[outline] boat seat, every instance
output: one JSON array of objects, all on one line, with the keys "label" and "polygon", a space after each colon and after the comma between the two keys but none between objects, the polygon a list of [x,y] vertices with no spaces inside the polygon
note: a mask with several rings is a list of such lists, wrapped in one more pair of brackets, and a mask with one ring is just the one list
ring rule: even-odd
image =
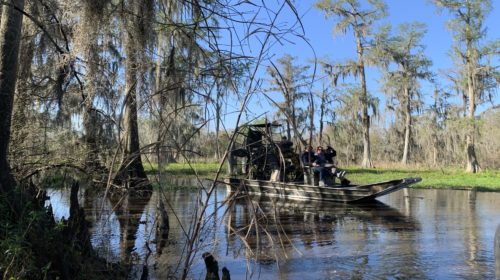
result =
[{"label": "boat seat", "polygon": [[276,169],[274,170],[273,170],[271,174],[270,179],[271,182],[275,182],[279,181],[280,177],[280,170]]},{"label": "boat seat", "polygon": [[304,180],[304,184],[314,185],[315,186],[319,186],[319,172],[315,172],[313,167],[311,166],[305,165],[304,167],[303,165]]},{"label": "boat seat", "polygon": [[[314,167],[306,165],[304,167],[303,165],[304,175],[304,184],[314,185],[315,186],[319,186],[319,172],[315,171]],[[335,171],[332,169],[335,168],[332,163],[331,165],[328,164],[324,167],[332,171],[328,173],[330,174],[330,175],[327,182],[324,183],[329,186],[333,186],[335,183]]]}]

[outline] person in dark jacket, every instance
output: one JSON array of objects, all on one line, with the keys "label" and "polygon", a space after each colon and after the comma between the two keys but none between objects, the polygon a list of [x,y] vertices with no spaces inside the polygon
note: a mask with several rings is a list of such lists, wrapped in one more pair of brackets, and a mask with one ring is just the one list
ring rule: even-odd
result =
[{"label": "person in dark jacket", "polygon": [[312,165],[315,160],[315,155],[310,145],[309,145],[307,146],[306,146],[304,151],[301,155],[300,159],[303,165],[303,166],[307,167],[312,166]]},{"label": "person in dark jacket", "polygon": [[332,166],[332,174],[339,178],[343,178],[345,176],[346,172],[337,168],[334,164],[334,158],[336,155],[336,151],[331,146],[327,146],[325,153],[325,158],[328,165],[330,165],[331,168]]},{"label": "person in dark jacket", "polygon": [[329,172],[326,166],[325,166],[327,162],[326,161],[324,152],[322,147],[318,146],[316,150],[315,157],[315,159],[313,163],[314,171],[319,173],[319,177],[320,182],[323,182],[323,186],[327,184],[327,177],[329,174]]},{"label": "person in dark jacket", "polygon": [[336,155],[336,151],[331,146],[327,146],[326,150],[325,151],[325,158],[326,162],[330,164],[334,164],[334,159],[333,159]]}]

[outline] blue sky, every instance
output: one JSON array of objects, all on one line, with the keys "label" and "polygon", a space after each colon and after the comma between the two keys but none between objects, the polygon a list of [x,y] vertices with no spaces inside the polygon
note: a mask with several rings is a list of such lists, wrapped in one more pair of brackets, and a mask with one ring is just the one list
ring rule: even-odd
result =
[{"label": "blue sky", "polygon": [[[302,17],[302,21],[305,31],[305,36],[314,50],[305,42],[297,37],[289,36],[283,44],[274,44],[270,52],[274,55],[272,59],[277,59],[285,54],[289,54],[298,58],[298,62],[304,65],[310,64],[315,52],[318,59],[326,58],[333,61],[341,61],[356,58],[354,42],[352,35],[338,35],[334,37],[332,30],[334,23],[332,19],[326,19],[322,12],[312,7],[316,1],[295,1],[295,6],[298,12]],[[388,16],[380,23],[389,23],[394,27],[401,23],[407,23],[417,21],[425,23],[428,31],[422,42],[426,47],[425,53],[433,62],[432,70],[436,73],[454,66],[449,55],[450,49],[453,42],[451,32],[446,28],[446,23],[450,18],[446,11],[438,12],[437,7],[428,0],[385,0],[388,7]],[[492,0],[493,9],[486,19],[485,24],[488,30],[487,35],[487,40],[500,38],[500,0]],[[264,98],[252,98],[250,106],[252,114],[247,117],[251,118],[266,113],[269,118],[277,110],[267,103]],[[381,99],[381,110],[382,114],[385,102],[383,93],[380,92],[378,83],[379,73],[375,68],[369,68],[367,72],[367,85],[370,92]],[[294,18],[289,11],[281,20],[293,24]],[[265,68],[269,61],[263,63],[259,74],[262,79],[266,79]],[[431,88],[426,89],[424,84],[423,92],[429,96],[432,92]],[[493,103],[497,106],[500,102],[500,97],[498,93]],[[445,86],[444,79],[439,78],[441,84]],[[318,82],[316,88],[320,87],[322,83]],[[499,65],[498,57],[494,64]],[[486,108],[483,106],[480,110]]]}]

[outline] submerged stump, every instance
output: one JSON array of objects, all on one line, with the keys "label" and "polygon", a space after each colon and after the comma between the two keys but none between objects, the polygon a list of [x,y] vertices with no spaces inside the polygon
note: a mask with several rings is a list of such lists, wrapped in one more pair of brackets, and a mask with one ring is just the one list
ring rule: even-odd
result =
[{"label": "submerged stump", "polygon": [[[204,259],[207,271],[206,275],[205,280],[219,280],[219,268],[218,263],[214,256],[210,253],[206,252],[202,254],[203,259]],[[229,270],[225,267],[223,267],[222,270],[222,280],[229,280],[231,279]]]},{"label": "submerged stump", "polygon": [[219,270],[218,263],[214,256],[211,253],[207,252],[202,254],[206,267],[207,271],[206,275],[205,280],[220,280],[218,270]]}]

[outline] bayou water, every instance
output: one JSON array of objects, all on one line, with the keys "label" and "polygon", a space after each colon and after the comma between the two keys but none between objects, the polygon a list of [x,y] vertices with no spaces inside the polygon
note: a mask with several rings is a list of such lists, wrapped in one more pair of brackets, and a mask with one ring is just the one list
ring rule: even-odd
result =
[{"label": "bayou water", "polygon": [[[135,264],[130,279],[140,278],[144,264],[148,267],[149,279],[177,278],[181,275],[186,253],[186,241],[192,231],[194,218],[201,214],[200,207],[207,206],[200,233],[196,240],[194,253],[190,266],[189,279],[205,279],[205,267],[201,254],[208,251],[215,256],[221,269],[226,266],[234,279],[498,279],[500,274],[495,256],[495,233],[500,224],[500,193],[493,193],[457,190],[408,189],[391,194],[372,203],[348,204],[299,202],[252,197],[233,199],[223,186],[218,187],[205,205],[206,193],[192,186],[197,184],[189,179],[176,184],[186,186],[155,190],[150,196],[110,199],[99,193],[80,190],[79,200],[91,225],[92,242],[97,251],[111,261],[124,260]],[[69,189],[53,189],[48,192],[56,219],[69,216]],[[155,233],[155,223],[158,219],[158,205],[160,200],[164,202],[170,225],[167,239],[161,241]]]}]

